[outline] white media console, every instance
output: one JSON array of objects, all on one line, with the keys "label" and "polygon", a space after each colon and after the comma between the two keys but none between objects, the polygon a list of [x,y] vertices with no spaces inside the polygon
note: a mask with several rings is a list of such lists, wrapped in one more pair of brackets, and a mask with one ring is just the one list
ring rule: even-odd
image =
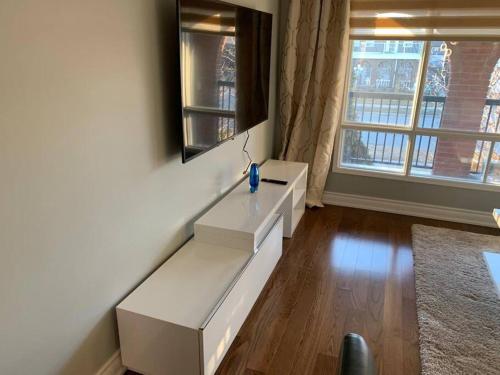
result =
[{"label": "white media console", "polygon": [[258,191],[251,195],[246,178],[194,224],[194,237],[181,248],[116,307],[123,365],[142,374],[155,374],[205,375],[214,373],[246,318],[282,254],[282,236],[291,237],[305,209],[305,196],[307,177],[307,164],[301,163],[269,160],[260,167],[260,177],[289,181],[287,186],[261,182]]}]

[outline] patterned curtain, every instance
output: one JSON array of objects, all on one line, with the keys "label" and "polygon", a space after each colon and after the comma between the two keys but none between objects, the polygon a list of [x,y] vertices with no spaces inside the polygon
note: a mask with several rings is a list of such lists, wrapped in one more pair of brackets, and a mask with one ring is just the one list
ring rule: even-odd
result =
[{"label": "patterned curtain", "polygon": [[340,119],[343,88],[347,62],[349,33],[349,0],[290,0],[289,11],[283,48],[283,61],[281,69],[280,100],[280,107],[282,138],[282,147],[280,155],[281,160],[308,162],[309,166],[307,197],[307,205],[322,207],[322,196],[330,166],[336,129]]}]

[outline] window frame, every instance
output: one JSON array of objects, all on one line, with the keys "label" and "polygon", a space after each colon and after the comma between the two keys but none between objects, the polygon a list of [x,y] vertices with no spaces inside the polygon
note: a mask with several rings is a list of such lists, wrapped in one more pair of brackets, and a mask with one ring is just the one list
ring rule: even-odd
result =
[{"label": "window frame", "polygon": [[[487,183],[488,170],[491,163],[492,155],[496,144],[500,144],[500,133],[484,133],[452,130],[440,128],[431,129],[418,127],[420,112],[425,84],[426,74],[432,40],[411,39],[411,41],[423,41],[423,50],[416,78],[417,85],[414,96],[415,101],[411,113],[409,126],[384,125],[356,122],[347,120],[347,101],[352,72],[352,56],[354,41],[363,40],[354,38],[349,41],[348,60],[346,68],[341,110],[341,117],[336,132],[332,165],[332,172],[343,174],[364,176],[410,182],[415,182],[436,185],[497,192],[500,191],[500,184]],[[463,139],[467,138],[479,141],[490,141],[491,143],[485,166],[485,171],[481,181],[473,181],[461,180],[439,176],[419,176],[410,174],[415,142],[418,135],[425,136],[432,136]],[[408,142],[404,158],[403,172],[392,171],[372,170],[366,168],[351,166],[341,166],[341,159],[343,152],[342,131],[346,129],[379,131],[397,133],[408,136]],[[454,38],[441,38],[445,41],[454,41]]]}]

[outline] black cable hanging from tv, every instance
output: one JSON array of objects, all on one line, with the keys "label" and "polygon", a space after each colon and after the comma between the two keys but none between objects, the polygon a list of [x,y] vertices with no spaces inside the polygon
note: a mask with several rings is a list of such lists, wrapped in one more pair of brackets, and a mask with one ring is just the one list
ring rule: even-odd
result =
[{"label": "black cable hanging from tv", "polygon": [[247,136],[243,146],[243,151],[247,156],[247,157],[249,160],[249,162],[247,166],[243,172],[243,175],[247,174],[248,170],[250,167],[253,161],[250,154],[246,149],[247,144],[250,136],[249,131],[248,129],[246,132]]}]

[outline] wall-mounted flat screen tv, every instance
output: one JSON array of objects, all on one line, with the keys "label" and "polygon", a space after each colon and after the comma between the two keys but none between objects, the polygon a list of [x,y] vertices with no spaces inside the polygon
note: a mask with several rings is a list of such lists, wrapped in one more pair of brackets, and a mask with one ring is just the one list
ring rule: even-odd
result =
[{"label": "wall-mounted flat screen tv", "polygon": [[272,24],[272,15],[267,13],[225,2],[210,0],[178,0],[180,63],[182,107],[183,145],[183,162],[188,161],[260,123],[268,118],[270,65]]}]

